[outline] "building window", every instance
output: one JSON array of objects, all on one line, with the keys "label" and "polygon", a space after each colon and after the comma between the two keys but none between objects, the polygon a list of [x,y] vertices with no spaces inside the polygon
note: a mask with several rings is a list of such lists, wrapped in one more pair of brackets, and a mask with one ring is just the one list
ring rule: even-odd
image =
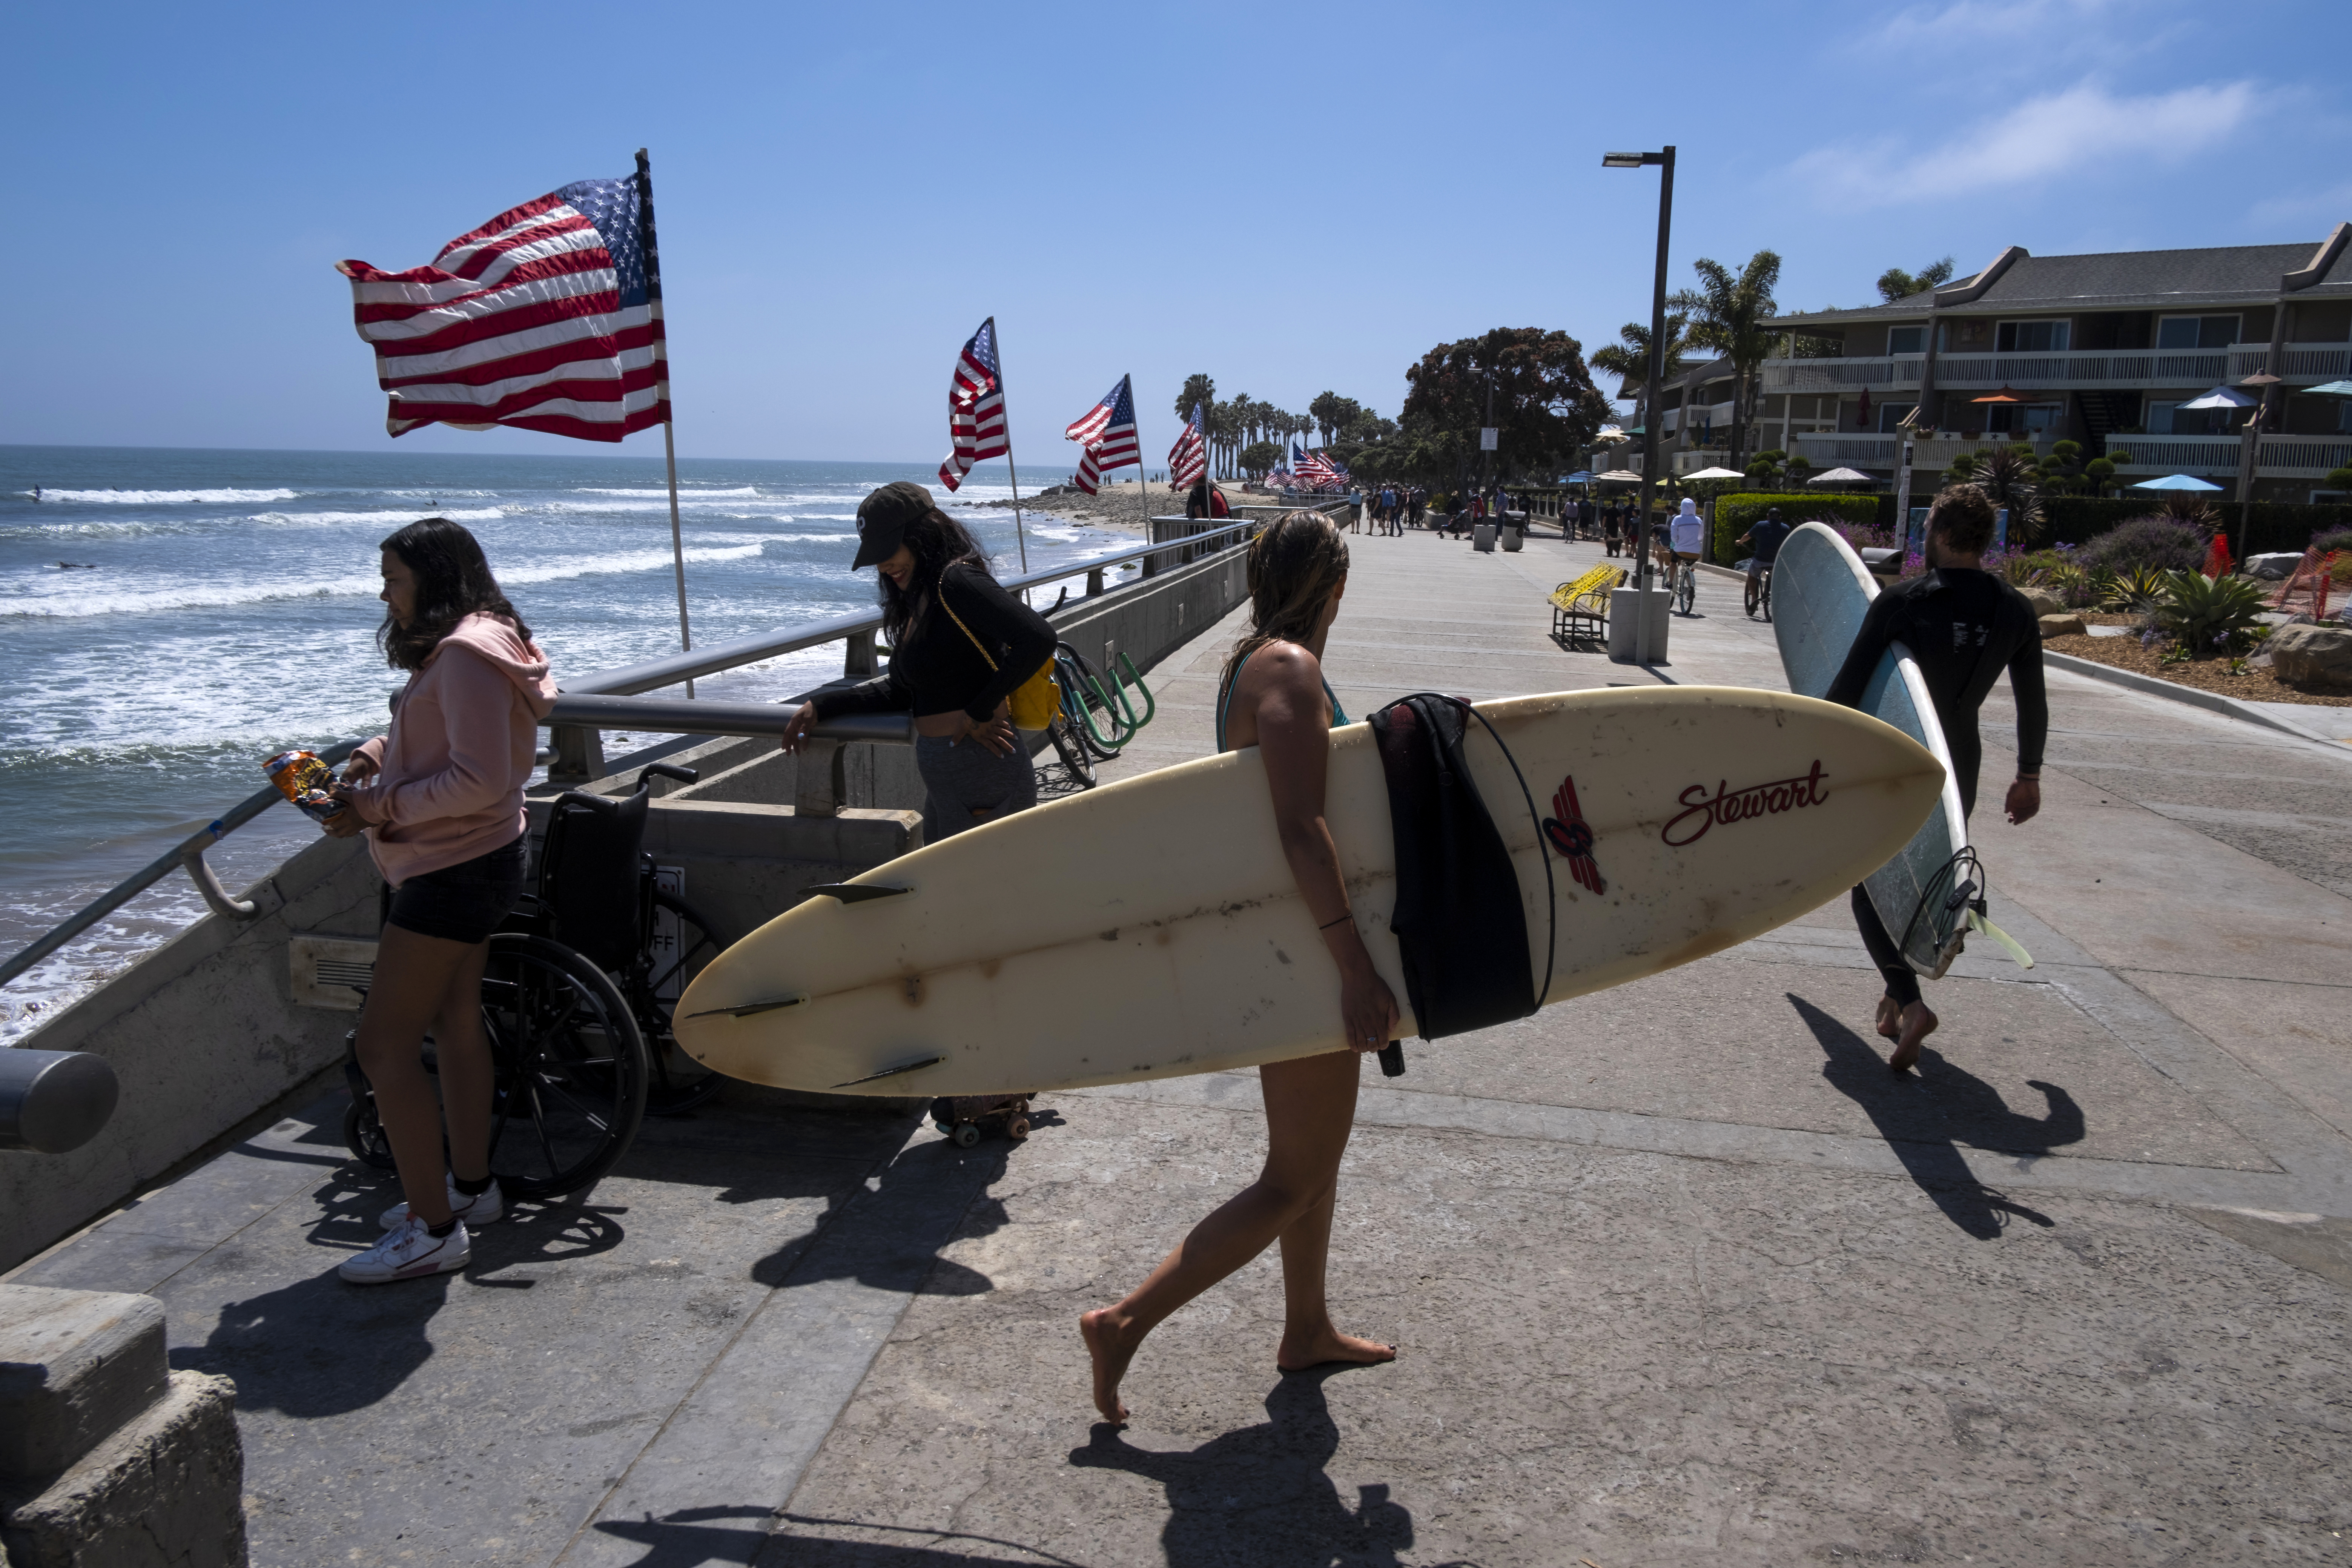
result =
[{"label": "building window", "polygon": [[1893,327],[1889,329],[1887,352],[1891,355],[1908,355],[1924,353],[1927,330],[1924,325]]},{"label": "building window", "polygon": [[2156,347],[2159,350],[2182,350],[2224,348],[2239,341],[2240,318],[2235,315],[2222,316],[2175,316],[2162,318],[2158,323]]},{"label": "building window", "polygon": [[2182,400],[2151,401],[2147,404],[2146,426],[2149,434],[2190,435],[2229,434],[2232,411],[2221,409],[2184,410],[2179,405]]},{"label": "building window", "polygon": [[1900,428],[1903,421],[1910,416],[1916,405],[1902,405],[1882,404],[1875,410],[1877,416],[1877,430],[1881,433],[1894,433]]},{"label": "building window", "polygon": [[2063,320],[2046,321],[2006,321],[1999,323],[1996,333],[1996,352],[2003,353],[2025,353],[2066,352],[2071,344],[2071,321]]},{"label": "building window", "polygon": [[1986,414],[1988,431],[2030,440],[2044,439],[2065,422],[2065,405],[2062,402],[1990,405]]}]

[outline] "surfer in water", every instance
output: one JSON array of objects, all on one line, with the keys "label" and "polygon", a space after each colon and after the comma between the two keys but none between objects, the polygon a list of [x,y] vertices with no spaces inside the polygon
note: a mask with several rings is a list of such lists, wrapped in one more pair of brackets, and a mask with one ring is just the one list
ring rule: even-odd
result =
[{"label": "surfer in water", "polygon": [[[1991,542],[1997,516],[1990,500],[1978,486],[1964,483],[1947,487],[1936,499],[1927,521],[1925,574],[1898,583],[1874,598],[1826,700],[1858,708],[1869,679],[1892,641],[1909,647],[1925,679],[1951,756],[1964,817],[1973,812],[1981,753],[1977,714],[2001,670],[2009,670],[2018,724],[2018,771],[2005,795],[2005,814],[2012,825],[2023,825],[2040,811],[2040,773],[2049,722],[2038,618],[2018,590],[1982,567],[1981,554]],[[1895,1044],[1888,1066],[1898,1073],[1913,1067],[1939,1020],[1922,1000],[1919,983],[1862,886],[1853,889],[1852,903],[1862,936],[1887,984],[1878,1007],[1877,1032]]]},{"label": "surfer in water", "polygon": [[1302,510],[1281,518],[1250,545],[1247,568],[1253,626],[1228,659],[1221,684],[1219,750],[1258,747],[1284,856],[1337,971],[1345,1048],[1258,1068],[1269,1133],[1267,1158],[1256,1181],[1199,1223],[1138,1288],[1116,1304],[1082,1314],[1079,1325],[1092,1361],[1095,1404],[1108,1421],[1128,1418],[1118,1386],[1139,1344],[1156,1325],[1279,1241],[1283,1268],[1286,1322],[1275,1359],[1284,1373],[1332,1363],[1368,1364],[1394,1359],[1395,1347],[1340,1332],[1328,1315],[1324,1282],[1339,1163],[1352,1129],[1360,1056],[1385,1045],[1399,1026],[1399,1010],[1355,926],[1336,847],[1324,816],[1330,728],[1346,720],[1322,675],[1322,652],[1345,587],[1349,549],[1329,518]]}]

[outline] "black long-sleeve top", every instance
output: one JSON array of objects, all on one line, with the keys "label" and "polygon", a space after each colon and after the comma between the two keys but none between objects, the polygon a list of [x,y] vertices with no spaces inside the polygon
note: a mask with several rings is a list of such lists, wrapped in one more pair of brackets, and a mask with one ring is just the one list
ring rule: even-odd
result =
[{"label": "black long-sleeve top", "polygon": [[820,720],[853,713],[908,711],[923,717],[961,709],[980,723],[992,717],[999,704],[1030,678],[1053,654],[1056,638],[1051,624],[1001,586],[982,570],[958,563],[946,569],[935,592],[926,595],[911,622],[900,632],[887,669],[874,679],[823,693],[814,699]]},{"label": "black long-sleeve top", "polygon": [[1872,674],[1893,640],[1907,646],[1925,678],[1955,766],[1965,812],[1973,806],[1981,756],[1978,711],[2002,669],[2009,669],[2018,718],[2018,754],[2021,772],[2039,772],[2048,732],[2048,712],[2038,619],[2024,597],[2006,582],[1980,569],[1938,568],[1890,587],[1876,596],[1825,700],[1856,707]]}]

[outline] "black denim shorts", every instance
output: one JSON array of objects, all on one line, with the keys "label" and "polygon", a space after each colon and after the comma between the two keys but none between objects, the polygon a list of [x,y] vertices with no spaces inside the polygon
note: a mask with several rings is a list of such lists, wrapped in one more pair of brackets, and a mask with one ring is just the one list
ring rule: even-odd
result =
[{"label": "black denim shorts", "polygon": [[484,942],[503,924],[521,896],[527,867],[526,837],[520,836],[506,846],[468,860],[409,879],[395,889],[387,889],[385,922],[421,935],[467,943]]}]

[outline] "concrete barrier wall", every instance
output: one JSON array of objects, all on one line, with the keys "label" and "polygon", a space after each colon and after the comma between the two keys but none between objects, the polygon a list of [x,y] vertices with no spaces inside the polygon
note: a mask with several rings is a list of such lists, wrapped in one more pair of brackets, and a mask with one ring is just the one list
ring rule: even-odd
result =
[{"label": "concrete barrier wall", "polygon": [[[303,1089],[340,1062],[355,1014],[299,1005],[294,994],[289,941],[299,934],[374,940],[381,883],[360,841],[320,839],[245,892],[260,912],[244,922],[210,914],[18,1043],[28,1049],[91,1051],[110,1060],[122,1087],[114,1120],[93,1143],[65,1156],[0,1151],[0,1270],[18,1263],[140,1193],[178,1164]],[[740,936],[797,901],[805,886],[844,879],[919,846],[922,790],[908,746],[845,747],[846,808],[832,818],[795,816],[793,763],[767,739],[720,739],[662,754],[704,773],[695,787],[659,780],[646,847],[659,863],[683,868],[687,896],[726,936]],[[1118,650],[1146,670],[1229,612],[1246,594],[1242,557],[1236,552],[1171,570],[1122,589],[1066,605],[1054,618],[1062,637],[1100,667]],[[609,794],[633,787],[632,758],[592,787]],[[534,791],[533,831],[544,826],[544,804],[557,790]]]}]

